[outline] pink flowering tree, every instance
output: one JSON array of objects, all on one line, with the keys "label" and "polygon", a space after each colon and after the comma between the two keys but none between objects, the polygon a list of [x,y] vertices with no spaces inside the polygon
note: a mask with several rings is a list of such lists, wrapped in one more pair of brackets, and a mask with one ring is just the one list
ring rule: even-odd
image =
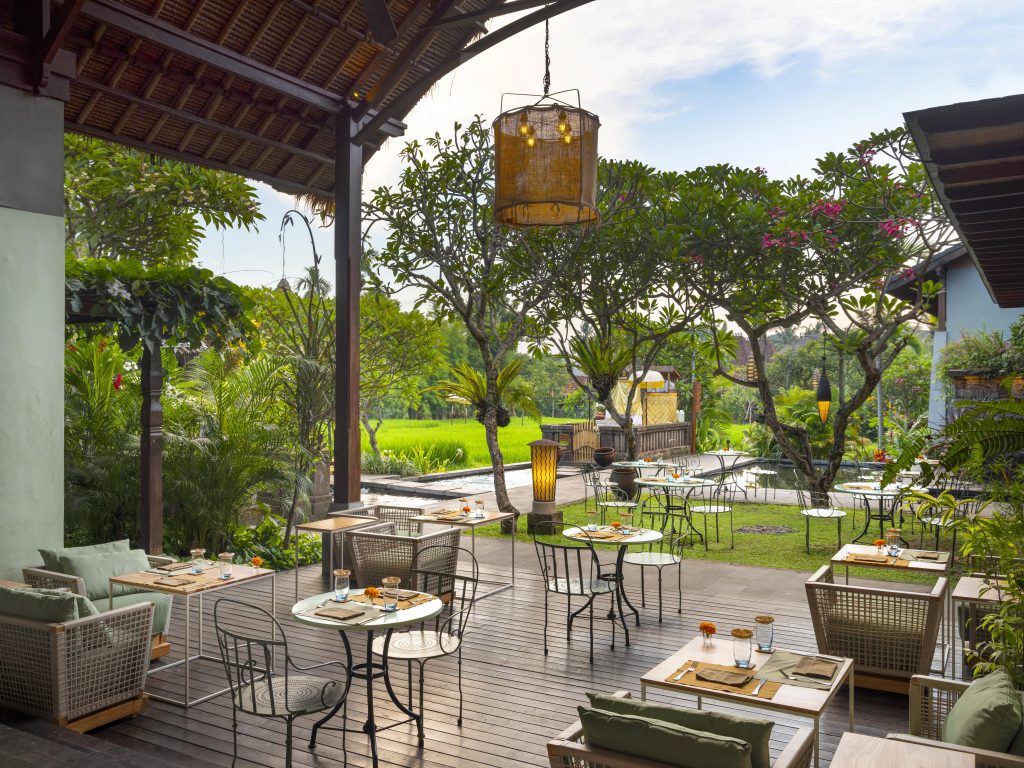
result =
[{"label": "pink flowering tree", "polygon": [[[820,158],[812,176],[772,181],[762,169],[748,170],[724,165],[701,168],[689,173],[668,204],[674,218],[668,230],[676,241],[675,271],[692,275],[686,283],[717,308],[716,312],[750,340],[758,379],[750,381],[730,373],[730,359],[717,350],[719,372],[738,385],[755,389],[761,401],[760,421],[771,431],[782,453],[793,462],[818,503],[823,502],[842,461],[850,417],[870,398],[886,368],[907,344],[913,324],[928,321],[924,305],[940,286],[919,278],[914,301],[901,301],[883,292],[888,279],[900,274],[922,274],[930,257],[951,243],[954,237],[906,132],[898,129],[877,134],[845,151]],[[863,371],[863,382],[831,405],[832,438],[824,467],[814,463],[809,432],[804,425],[784,422],[775,404],[778,390],[768,378],[765,354],[768,335],[814,322],[822,324],[833,354],[840,353]]]}]

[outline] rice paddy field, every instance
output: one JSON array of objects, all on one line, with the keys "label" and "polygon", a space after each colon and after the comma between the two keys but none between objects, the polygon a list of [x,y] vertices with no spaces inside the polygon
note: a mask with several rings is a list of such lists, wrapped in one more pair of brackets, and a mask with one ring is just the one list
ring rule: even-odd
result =
[{"label": "rice paddy field", "polygon": [[[377,434],[378,442],[381,448],[396,453],[408,452],[421,447],[425,452],[434,446],[438,447],[436,452],[448,456],[454,454],[455,448],[462,448],[464,455],[463,462],[453,463],[452,468],[490,467],[491,463],[484,436],[484,427],[472,418],[465,419],[429,420],[386,419]],[[530,457],[529,443],[542,437],[539,424],[528,419],[516,417],[507,427],[499,429],[499,441],[506,464],[528,461]],[[544,418],[544,423],[566,423],[574,420],[561,418]],[[366,433],[362,430],[362,451],[370,451]]]}]

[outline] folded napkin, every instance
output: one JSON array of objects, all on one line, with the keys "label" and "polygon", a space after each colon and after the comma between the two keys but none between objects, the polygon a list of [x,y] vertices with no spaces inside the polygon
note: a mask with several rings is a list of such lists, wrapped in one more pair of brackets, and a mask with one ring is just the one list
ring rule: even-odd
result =
[{"label": "folded napkin", "polygon": [[913,553],[913,558],[917,560],[922,560],[939,561],[941,557],[941,553],[935,552],[930,552],[926,551],[924,552],[917,552]]},{"label": "folded napkin", "polygon": [[440,515],[435,519],[442,521],[455,521],[465,519],[466,516],[460,513],[447,513]]},{"label": "folded napkin", "polygon": [[367,610],[360,608],[348,608],[336,606],[325,606],[314,611],[314,615],[339,620],[348,620],[365,614]]},{"label": "folded napkin", "polygon": [[573,535],[575,538],[584,539],[611,539],[618,538],[623,534],[613,531],[608,531],[600,530],[590,531],[583,530]]},{"label": "folded napkin", "polygon": [[839,666],[837,663],[813,657],[804,657],[792,668],[792,673],[800,676],[831,680]]},{"label": "folded napkin", "polygon": [[174,572],[191,566],[191,562],[177,562],[159,566],[155,570],[166,572]]},{"label": "folded napkin", "polygon": [[715,669],[701,669],[696,674],[697,679],[708,682],[716,683],[729,686],[740,687],[744,686],[753,679],[753,675],[748,673],[733,672]]},{"label": "folded napkin", "polygon": [[[398,609],[401,610],[416,606],[430,601],[435,598],[429,594],[416,592],[413,597],[404,597],[400,594],[399,598],[396,603]],[[370,598],[364,594],[351,596],[353,602],[372,604],[378,606],[384,606],[384,601],[383,597]]]}]

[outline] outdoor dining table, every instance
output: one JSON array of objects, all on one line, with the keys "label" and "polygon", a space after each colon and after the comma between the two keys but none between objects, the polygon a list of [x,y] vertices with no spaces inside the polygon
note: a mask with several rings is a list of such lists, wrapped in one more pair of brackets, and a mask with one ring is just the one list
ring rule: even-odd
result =
[{"label": "outdoor dining table", "polygon": [[[594,538],[589,539],[591,543],[617,546],[617,554],[612,576],[602,574],[600,578],[614,581],[616,585],[616,599],[607,617],[614,620],[615,616],[615,604],[617,604],[618,612],[625,634],[627,647],[629,643],[629,634],[625,619],[624,603],[635,616],[636,624],[640,625],[639,611],[629,600],[624,588],[623,570],[623,561],[629,546],[649,544],[660,541],[664,536],[661,532],[649,529],[633,528],[628,536],[621,539],[611,541]],[[563,530],[563,536],[576,541],[587,540],[589,532],[586,527],[570,527]],[[597,526],[593,533],[615,531],[612,526]]]},{"label": "outdoor dining table", "polygon": [[[845,493],[861,497],[865,503],[866,515],[864,529],[853,541],[857,542],[867,535],[872,521],[877,519],[879,526],[879,538],[885,539],[885,522],[889,523],[891,527],[895,527],[895,508],[894,503],[897,497],[908,492],[927,492],[928,488],[896,484],[892,484],[882,487],[877,483],[857,482],[835,484],[834,491]],[[877,504],[877,512],[873,512],[871,503],[873,499]],[[909,546],[908,542],[901,538],[903,545]]]},{"label": "outdoor dining table", "polygon": [[[367,718],[361,728],[327,726],[327,722],[336,715],[347,699],[343,698],[335,708],[313,726],[313,740],[318,729],[366,733],[369,739],[373,766],[378,766],[377,732],[406,722],[415,722],[419,744],[424,744],[423,713],[418,713],[400,701],[392,685],[389,672],[388,651],[394,631],[424,622],[438,615],[443,607],[442,600],[432,595],[430,600],[391,612],[376,611],[377,615],[369,621],[365,615],[348,621],[315,615],[314,611],[330,602],[334,596],[333,592],[311,596],[294,604],[291,611],[293,620],[312,627],[338,631],[345,649],[348,686],[354,678],[366,681]],[[374,679],[382,679],[391,702],[405,715],[406,719],[383,726],[378,726],[375,715],[374,696]],[[350,632],[363,633],[366,639],[366,662],[354,664],[351,643],[346,633]],[[384,632],[383,649],[380,662],[373,660],[373,639],[376,632]],[[363,594],[363,589],[354,589],[345,605],[358,605],[351,599]]]},{"label": "outdoor dining table", "polygon": [[[695,535],[703,541],[703,535],[694,527],[689,511],[689,500],[694,492],[706,488],[718,486],[722,482],[718,479],[688,476],[678,478],[652,478],[637,480],[635,485],[657,492],[651,496],[663,495],[663,499],[660,503],[665,513],[662,529],[663,534],[667,528],[671,534],[682,533],[687,536]],[[673,512],[686,524],[686,530],[678,532],[669,527],[669,520],[673,518]],[[682,498],[682,504],[676,503],[675,499]]]},{"label": "outdoor dining table", "polygon": [[[471,552],[476,557],[475,544],[475,534],[477,527],[515,519],[515,514],[510,512],[491,511],[473,512],[465,513],[458,510],[442,510],[431,513],[426,513],[410,518],[412,521],[442,524],[446,524],[452,527],[468,528],[471,533]],[[507,582],[493,579],[479,579],[478,583],[495,585],[494,589],[486,592],[477,594],[476,600],[482,600],[514,587],[515,583],[515,549],[516,535],[511,535],[511,581]]]},{"label": "outdoor dining table", "polygon": [[[750,456],[749,452],[730,449],[731,450],[717,450],[707,451],[706,455],[713,456],[718,459],[720,466],[723,475],[734,470],[739,460],[743,457]],[[734,476],[732,481],[743,494],[745,499],[747,498],[747,490]],[[732,459],[731,463],[727,465],[727,459]]]},{"label": "outdoor dining table", "polygon": [[612,468],[625,469],[632,469],[637,470],[641,478],[644,470],[652,471],[656,474],[660,474],[669,468],[677,466],[677,463],[660,459],[655,461],[635,460],[628,460],[616,461],[611,464]]}]

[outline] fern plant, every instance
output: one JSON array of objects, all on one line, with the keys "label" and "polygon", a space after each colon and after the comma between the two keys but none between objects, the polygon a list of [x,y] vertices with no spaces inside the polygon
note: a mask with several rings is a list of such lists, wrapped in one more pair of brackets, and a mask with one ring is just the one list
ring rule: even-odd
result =
[{"label": "fern plant", "polygon": [[589,379],[599,402],[606,402],[625,368],[632,363],[632,351],[628,346],[618,343],[610,336],[592,336],[587,338],[577,337],[572,339],[569,344],[572,361]]},{"label": "fern plant", "polygon": [[[510,409],[517,409],[536,422],[541,423],[541,414],[534,397],[532,387],[519,378],[522,367],[522,360],[513,359],[501,368],[497,376],[496,387],[498,400],[497,423],[499,427],[506,427],[511,421]],[[472,404],[476,412],[476,420],[484,424],[483,414],[487,405],[487,382],[484,374],[463,361],[450,369],[452,379],[441,382],[430,390],[436,391],[446,397],[460,397]]]}]

